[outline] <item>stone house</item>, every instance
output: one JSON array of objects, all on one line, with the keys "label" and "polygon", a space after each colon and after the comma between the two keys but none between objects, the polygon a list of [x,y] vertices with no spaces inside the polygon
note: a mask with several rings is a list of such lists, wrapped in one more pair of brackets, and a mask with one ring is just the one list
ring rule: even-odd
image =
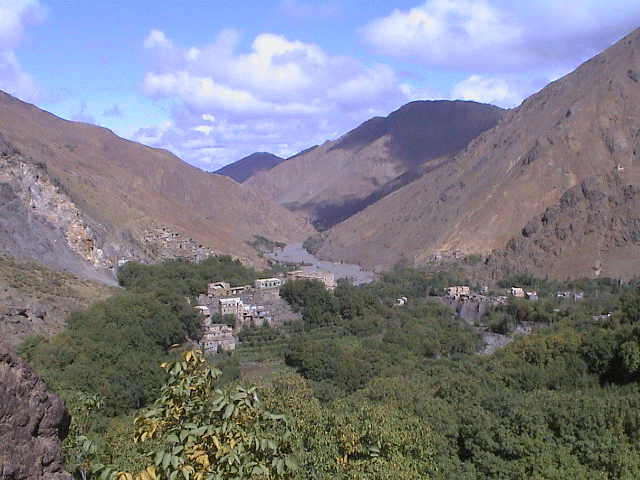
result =
[{"label": "stone house", "polygon": [[525,293],[522,287],[511,287],[511,294],[513,297],[520,298],[525,298]]},{"label": "stone house", "polygon": [[454,298],[458,298],[462,296],[469,296],[470,294],[470,287],[468,286],[451,286],[447,288],[447,296],[450,297]]},{"label": "stone house", "polygon": [[217,282],[213,283],[208,283],[208,296],[213,297],[226,297],[238,295],[244,292],[249,286],[245,286],[231,287],[229,283],[225,282]]},{"label": "stone house", "polygon": [[202,346],[204,353],[216,353],[221,350],[226,351],[235,350],[238,339],[233,334],[232,328],[230,326],[223,324],[212,324],[205,327],[205,330],[202,338],[200,342]]},{"label": "stone house", "polygon": [[238,321],[242,320],[244,312],[244,305],[242,301],[239,297],[233,297],[229,298],[218,298],[218,313],[223,316],[226,315],[233,315]]},{"label": "stone house", "polygon": [[247,328],[255,326],[261,326],[265,324],[272,324],[272,318],[269,311],[263,306],[259,305],[245,305],[244,308],[242,322],[236,326],[240,328]]}]

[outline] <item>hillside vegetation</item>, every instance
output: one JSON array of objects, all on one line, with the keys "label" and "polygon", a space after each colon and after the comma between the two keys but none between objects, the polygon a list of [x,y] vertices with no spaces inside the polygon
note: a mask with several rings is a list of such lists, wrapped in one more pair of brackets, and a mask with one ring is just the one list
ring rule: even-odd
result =
[{"label": "hillside vegetation", "polygon": [[[232,354],[220,354],[209,359],[218,372],[212,388],[220,389],[220,402],[239,402],[254,383],[249,410],[256,419],[244,426],[272,439],[277,458],[291,460],[267,474],[258,451],[236,465],[254,465],[238,478],[512,479],[531,478],[636,478],[640,473],[640,401],[637,393],[640,376],[640,287],[608,279],[557,285],[527,275],[505,279],[504,286],[518,281],[542,285],[539,302],[513,301],[501,307],[493,307],[472,326],[457,317],[432,294],[466,279],[444,272],[432,274],[398,266],[375,283],[356,287],[342,282],[332,295],[317,282],[291,282],[281,292],[303,318],[277,329],[266,327],[246,331],[243,344]],[[181,377],[178,367],[157,368],[158,362],[180,361],[172,345],[198,333],[195,312],[184,299],[203,291],[208,281],[248,282],[257,274],[224,257],[197,264],[176,261],[150,267],[132,264],[120,273],[125,292],[68,317],[68,330],[50,340],[35,337],[23,343],[20,351],[75,408],[77,435],[67,443],[68,463],[80,477],[83,470],[71,461],[79,455],[97,470],[138,472],[149,467],[163,478],[173,471],[172,462],[190,462],[190,447],[147,457],[143,453],[193,438],[211,460],[223,453],[193,428],[173,438],[152,400],[167,401],[170,388],[199,377]],[[477,333],[499,317],[515,325],[530,321],[539,326],[530,334],[519,338],[491,355],[477,356],[482,344]],[[131,421],[134,414],[160,422],[154,437],[136,445],[129,442],[136,428]],[[586,293],[583,302],[555,298],[556,289],[582,289]],[[80,433],[96,448],[80,452],[75,441]],[[259,412],[285,414],[286,428]],[[207,427],[221,432],[225,421],[211,417]],[[208,471],[202,462],[188,463],[191,474]],[[399,296],[409,297],[406,305],[396,306]],[[235,406],[220,410],[234,416]],[[88,397],[97,395],[98,402],[87,402]]]}]

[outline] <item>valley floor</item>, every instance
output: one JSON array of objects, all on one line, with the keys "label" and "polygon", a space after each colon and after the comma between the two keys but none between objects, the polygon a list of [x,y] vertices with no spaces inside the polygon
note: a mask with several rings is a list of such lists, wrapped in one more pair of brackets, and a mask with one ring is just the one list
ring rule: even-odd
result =
[{"label": "valley floor", "polygon": [[362,270],[360,266],[351,264],[331,262],[317,259],[311,254],[305,250],[301,243],[290,244],[270,255],[269,257],[280,262],[302,263],[306,265],[330,272],[334,275],[335,279],[346,278],[356,285],[373,281],[375,277],[373,273]]}]

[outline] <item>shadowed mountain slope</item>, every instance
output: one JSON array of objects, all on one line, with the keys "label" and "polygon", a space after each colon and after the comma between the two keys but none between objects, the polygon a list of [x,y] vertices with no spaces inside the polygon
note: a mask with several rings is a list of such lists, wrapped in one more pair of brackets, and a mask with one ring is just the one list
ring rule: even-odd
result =
[{"label": "shadowed mountain slope", "polygon": [[281,163],[284,159],[275,155],[265,152],[256,152],[242,159],[221,168],[214,173],[227,176],[238,182],[242,183],[249,178],[257,174],[268,170]]},{"label": "shadowed mountain slope", "polygon": [[[329,142],[291,158],[266,172],[258,174],[248,179],[245,184],[266,193],[279,203],[294,211],[302,212],[321,228],[328,228],[406,183],[397,179],[407,172],[430,163],[437,165],[447,161],[473,138],[494,125],[503,114],[503,110],[497,107],[470,102],[454,101],[419,101],[405,105],[385,118],[375,117],[335,141]],[[413,177],[407,176],[405,182]]]},{"label": "shadowed mountain slope", "polygon": [[[619,185],[635,185],[640,159],[640,30],[636,30],[607,50],[523,102],[521,106],[506,113],[496,126],[475,139],[453,160],[437,167],[413,182],[338,225],[324,237],[319,254],[325,258],[357,262],[368,267],[389,268],[402,259],[420,265],[444,256],[478,253],[486,255],[495,250],[502,250],[512,238],[517,237],[531,220],[540,217],[549,207],[558,203],[568,190],[590,177],[601,179],[615,171],[623,172]],[[574,253],[590,258],[589,272],[600,261],[600,270],[615,274],[617,269],[608,270],[595,250]],[[624,245],[636,244],[631,236]],[[604,201],[601,208],[608,208]]]},{"label": "shadowed mountain slope", "polygon": [[[97,272],[109,272],[120,262],[132,259],[144,261],[177,256],[195,258],[214,253],[228,254],[250,263],[260,263],[258,253],[249,244],[257,234],[273,241],[285,242],[300,241],[313,232],[312,227],[299,216],[279,206],[268,198],[238,184],[227,177],[205,172],[185,163],[167,151],[152,148],[119,138],[109,130],[91,125],[65,121],[0,91],[0,182],[3,212],[0,212],[0,245],[8,254],[22,258],[32,258],[47,265],[87,276],[87,269]],[[53,249],[61,251],[52,256]]]}]

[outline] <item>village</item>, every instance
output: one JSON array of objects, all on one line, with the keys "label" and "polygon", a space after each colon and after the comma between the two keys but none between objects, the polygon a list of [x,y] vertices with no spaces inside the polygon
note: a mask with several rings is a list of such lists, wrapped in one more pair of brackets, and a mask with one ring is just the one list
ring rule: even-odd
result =
[{"label": "village", "polygon": [[[280,288],[287,282],[299,280],[319,280],[329,292],[334,290],[337,284],[332,273],[319,269],[313,270],[296,270],[287,272],[285,276],[257,279],[253,285],[232,286],[225,281],[208,283],[208,291],[199,296],[196,308],[202,315],[203,334],[198,344],[206,354],[234,351],[240,342],[237,334],[244,329],[263,326],[278,327],[287,322],[299,320],[301,315],[293,311],[286,301],[280,297]],[[491,306],[508,304],[510,298],[538,301],[538,292],[519,287],[512,287],[501,295],[487,295],[488,287],[482,287],[474,291],[467,285],[457,285],[446,288],[443,296],[435,297],[454,310],[458,316],[471,324]],[[583,292],[557,291],[556,298],[579,301],[585,297]],[[406,296],[396,299],[396,307],[402,307],[408,300]]]},{"label": "village", "polygon": [[[286,277],[257,279],[254,284],[232,287],[228,282],[217,282],[208,284],[208,293],[199,295],[197,308],[203,316],[203,334],[199,345],[206,354],[213,354],[223,351],[234,351],[239,341],[238,334],[242,329],[267,325],[275,327],[289,321],[298,320],[300,315],[292,311],[287,302],[280,298],[280,287],[287,282],[299,280],[319,280],[329,292],[334,290],[337,285],[333,273],[319,270],[295,270],[287,273]],[[227,323],[213,322],[214,315],[218,319],[225,317],[231,321]]]}]

